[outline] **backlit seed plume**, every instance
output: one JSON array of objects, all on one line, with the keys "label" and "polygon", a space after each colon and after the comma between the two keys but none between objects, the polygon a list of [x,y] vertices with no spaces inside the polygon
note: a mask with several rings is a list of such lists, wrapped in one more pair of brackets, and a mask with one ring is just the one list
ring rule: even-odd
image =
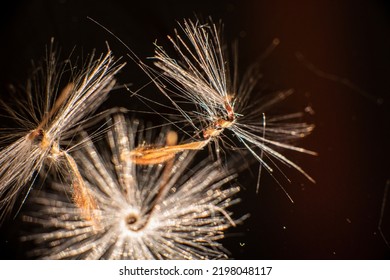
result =
[{"label": "backlit seed plume", "polygon": [[[239,84],[237,70],[237,59],[233,56],[233,67],[230,66],[228,48],[223,42],[221,32],[221,26],[214,24],[211,20],[203,24],[198,21],[185,20],[173,37],[168,37],[176,51],[176,57],[171,57],[162,47],[157,45],[154,58],[155,64],[162,72],[158,75],[144,64],[140,66],[147,71],[161,91],[166,95],[175,107],[195,130],[196,135],[200,136],[199,143],[206,144],[213,141],[218,155],[220,143],[233,149],[246,148],[271,174],[278,161],[299,171],[310,180],[314,181],[302,168],[287,158],[280,152],[280,148],[314,155],[317,153],[293,145],[291,141],[308,135],[315,126],[299,121],[303,114],[302,112],[280,115],[268,115],[272,107],[292,94],[292,90],[281,91],[264,97],[254,96],[254,92],[257,81],[260,76],[256,65],[250,67]],[[193,110],[188,110],[188,104],[193,104]],[[274,44],[278,43],[276,39]]]},{"label": "backlit seed plume", "polygon": [[73,153],[87,186],[95,198],[98,208],[96,215],[100,219],[97,227],[90,221],[84,220],[78,208],[70,202],[66,192],[67,188],[60,183],[52,182],[51,188],[45,191],[38,191],[29,200],[32,210],[22,217],[25,222],[32,223],[31,227],[36,229],[23,237],[23,241],[32,242],[36,248],[31,252],[31,256],[47,259],[210,259],[227,258],[226,251],[218,241],[224,237],[224,231],[244,219],[233,219],[227,208],[239,201],[232,197],[240,191],[238,186],[222,187],[236,176],[208,160],[195,166],[191,163],[193,156],[188,152],[184,152],[163,164],[142,165],[134,163],[129,156],[134,147],[153,142],[155,146],[167,145],[167,130],[163,130],[156,136],[152,131],[136,121],[129,121],[121,114],[116,114],[113,119],[107,138],[95,144],[88,140],[84,140],[83,148]]},{"label": "backlit seed plume", "polygon": [[[1,221],[10,212],[17,199],[26,197],[31,187],[33,177],[54,166],[57,170],[61,169],[66,172],[65,176],[72,177],[73,194],[76,204],[85,209],[87,213],[94,207],[93,199],[85,188],[75,162],[68,152],[67,146],[81,122],[87,118],[106,98],[108,93],[113,87],[115,83],[114,76],[125,64],[118,64],[112,55],[110,50],[105,54],[98,57],[93,54],[88,57],[84,64],[77,66],[70,59],[59,61],[57,50],[52,39],[50,47],[46,52],[46,58],[41,65],[36,65],[32,76],[28,81],[23,95],[14,97],[15,106],[2,101],[2,105],[9,114],[9,118],[19,126],[15,129],[3,130],[1,135],[2,145],[6,145],[0,152],[0,217]],[[22,192],[25,197],[19,197]]]}]

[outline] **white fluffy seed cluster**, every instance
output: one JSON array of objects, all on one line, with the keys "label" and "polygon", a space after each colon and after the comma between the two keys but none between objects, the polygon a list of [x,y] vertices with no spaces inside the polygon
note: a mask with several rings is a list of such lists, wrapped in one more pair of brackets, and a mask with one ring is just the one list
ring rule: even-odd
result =
[{"label": "white fluffy seed cluster", "polygon": [[[138,121],[128,120],[122,115],[115,115],[110,129],[100,150],[89,140],[85,140],[84,148],[74,154],[88,186],[95,198],[99,207],[95,214],[99,217],[97,225],[89,221],[82,220],[80,210],[67,200],[66,186],[56,183],[51,185],[51,190],[39,191],[30,199],[34,205],[33,210],[22,218],[27,222],[43,225],[38,232],[23,237],[23,241],[32,241],[40,246],[30,252],[31,255],[49,259],[217,259],[227,257],[226,252],[218,240],[224,237],[224,231],[244,219],[234,220],[227,208],[238,202],[233,196],[239,192],[239,186],[221,187],[236,176],[225,171],[219,165],[206,160],[195,166],[191,164],[193,153],[184,153],[176,158],[168,175],[168,179],[164,178],[166,171],[162,165],[139,166],[122,156],[135,147],[135,139],[144,140],[143,132],[137,129]],[[167,192],[157,205],[153,205],[161,184],[166,184]],[[158,136],[156,144],[163,139]]]}]

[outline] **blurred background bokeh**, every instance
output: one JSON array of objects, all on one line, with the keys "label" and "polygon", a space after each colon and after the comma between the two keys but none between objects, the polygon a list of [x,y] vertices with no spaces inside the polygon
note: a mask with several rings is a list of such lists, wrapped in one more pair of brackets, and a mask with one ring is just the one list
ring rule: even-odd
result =
[{"label": "blurred background bokeh", "polygon": [[[238,215],[250,212],[251,216],[245,223],[229,231],[223,242],[234,259],[389,259],[390,250],[378,230],[383,201],[387,199],[382,219],[383,235],[390,241],[390,196],[384,197],[386,181],[390,179],[389,147],[390,113],[389,99],[390,83],[390,5],[383,1],[190,1],[14,1],[2,4],[0,33],[2,54],[0,62],[1,97],[10,98],[7,88],[11,84],[24,84],[31,67],[31,59],[38,60],[44,55],[44,48],[54,36],[65,57],[75,48],[76,55],[88,54],[93,48],[104,52],[107,41],[115,55],[129,61],[127,67],[119,76],[119,82],[129,84],[132,89],[141,88],[149,79],[126,55],[129,51],[118,40],[86,17],[91,17],[109,29],[143,59],[153,55],[153,42],[168,46],[167,37],[183,18],[210,17],[224,21],[226,41],[238,40],[240,73],[263,53],[275,37],[280,39],[280,45],[263,60],[261,67],[263,77],[260,82],[263,86],[280,89],[293,88],[296,94],[287,103],[291,113],[309,106],[316,112],[309,119],[317,125],[312,135],[301,141],[299,145],[318,152],[320,156],[314,157],[287,151],[286,155],[305,169],[318,183],[312,184],[294,170],[285,170],[292,183],[283,185],[295,202],[290,202],[278,184],[264,172],[259,194],[255,193],[256,169],[240,178],[242,203],[234,209]],[[11,222],[0,228],[0,257],[4,259],[24,258],[23,249],[14,237],[17,231]],[[128,97],[128,93],[119,90],[112,93],[110,99],[104,106],[123,106],[134,108],[133,100]],[[155,95],[155,89],[150,85],[145,91]]]}]

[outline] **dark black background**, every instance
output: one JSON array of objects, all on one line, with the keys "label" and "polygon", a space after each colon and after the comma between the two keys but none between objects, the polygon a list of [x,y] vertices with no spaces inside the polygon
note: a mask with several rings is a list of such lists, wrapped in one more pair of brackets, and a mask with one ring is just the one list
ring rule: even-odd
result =
[{"label": "dark black background", "polygon": [[[7,96],[7,85],[12,84],[24,84],[30,69],[31,59],[38,60],[44,55],[44,47],[53,35],[66,55],[77,45],[76,51],[88,53],[94,48],[104,51],[107,40],[116,56],[125,56],[128,51],[113,37],[86,17],[88,16],[98,21],[114,33],[142,58],[153,55],[153,41],[167,45],[166,35],[171,34],[178,20],[196,15],[224,20],[227,40],[239,39],[239,62],[242,70],[261,54],[275,37],[281,40],[281,45],[265,59],[263,64],[264,82],[279,88],[294,88],[297,92],[290,102],[291,107],[300,109],[309,104],[315,111],[313,118],[316,128],[313,134],[299,144],[320,153],[317,158],[293,153],[286,153],[288,157],[299,164],[316,179],[317,184],[311,184],[296,172],[286,172],[293,182],[284,186],[296,203],[291,204],[280,188],[269,176],[265,175],[258,196],[254,190],[255,178],[248,174],[241,179],[243,203],[236,209],[237,215],[249,212],[251,216],[244,224],[228,232],[224,243],[231,252],[232,259],[389,259],[390,251],[377,230],[386,182],[389,178],[389,142],[390,16],[389,6],[382,1],[133,1],[13,1],[2,6],[0,35],[1,39],[1,95]],[[0,256],[6,259],[23,258],[22,250],[10,235],[12,226],[5,224],[0,231]],[[120,82],[133,84],[133,89],[139,88],[149,80],[129,59],[128,67],[119,76]],[[298,50],[317,67],[340,78],[339,81],[320,77],[299,62],[294,55]],[[132,100],[117,90],[105,106],[133,106]],[[384,235],[390,240],[390,200],[384,212],[382,228]],[[361,91],[383,101],[381,105],[362,95]],[[345,77],[357,87],[348,86],[340,79]]]}]

